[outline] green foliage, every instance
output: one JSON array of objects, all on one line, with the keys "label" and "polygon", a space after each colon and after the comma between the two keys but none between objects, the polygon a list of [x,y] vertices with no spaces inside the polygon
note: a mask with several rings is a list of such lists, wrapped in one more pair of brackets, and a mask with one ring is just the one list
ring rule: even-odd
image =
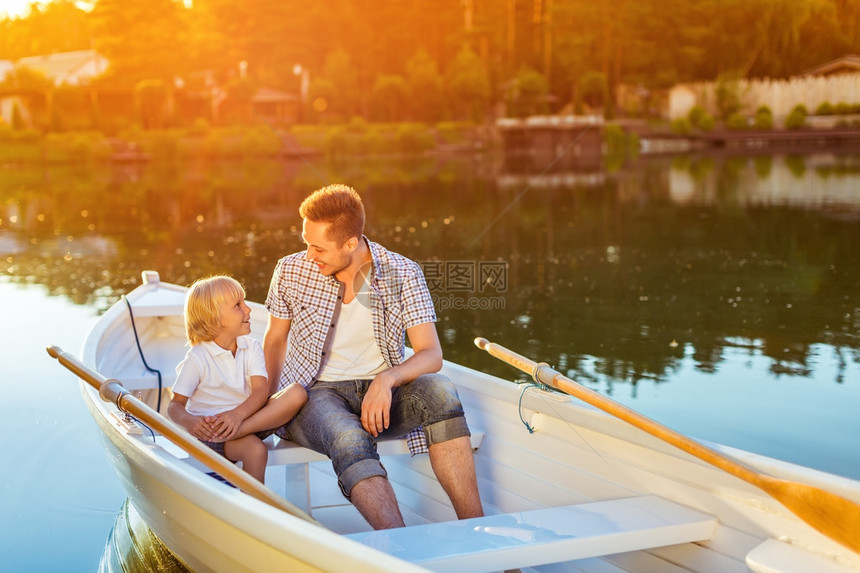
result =
[{"label": "green foliage", "polygon": [[828,102],[823,102],[816,108],[815,115],[824,116],[831,115],[834,113],[834,109],[832,105]]},{"label": "green foliage", "polygon": [[719,111],[720,118],[726,121],[734,114],[741,110],[741,100],[739,76],[733,72],[728,74],[721,74],[717,77],[715,91],[716,104]]},{"label": "green foliage", "polygon": [[837,115],[847,115],[852,113],[852,106],[844,102],[840,102],[834,106],[834,113]]},{"label": "green foliage", "polygon": [[805,160],[803,156],[789,155],[784,158],[785,165],[794,177],[800,179],[804,177],[807,169]]},{"label": "green foliage", "polygon": [[692,126],[698,127],[702,117],[707,114],[704,108],[698,105],[694,105],[688,112],[687,116]]},{"label": "green foliage", "polygon": [[44,73],[38,70],[19,65],[7,73],[2,82],[0,82],[0,88],[8,89],[37,90],[45,90],[49,88],[53,85],[52,81],[46,77]]},{"label": "green foliage", "polygon": [[673,120],[670,126],[672,132],[682,135],[686,135],[692,132],[691,125],[689,119],[685,117],[681,117]]},{"label": "green foliage", "polygon": [[801,129],[806,126],[807,110],[802,104],[799,104],[793,108],[786,118],[785,123],[785,127],[789,129]]},{"label": "green foliage", "polygon": [[397,130],[396,137],[397,147],[401,152],[411,154],[421,153],[432,148],[436,143],[424,124],[414,123],[404,123],[399,126]]},{"label": "green foliage", "polygon": [[731,130],[743,130],[748,128],[748,122],[746,117],[739,113],[735,112],[727,119],[726,123],[726,127]]},{"label": "green foliage", "polygon": [[490,84],[489,77],[480,58],[467,46],[463,46],[446,72],[445,81],[454,111],[456,117],[476,121],[481,120],[490,95]]},{"label": "green foliage", "polygon": [[405,116],[409,98],[409,89],[406,80],[400,75],[381,75],[376,78],[371,94],[375,118],[385,121],[394,121]]},{"label": "green foliage", "polygon": [[517,117],[547,113],[546,96],[548,92],[548,83],[544,75],[528,66],[523,66],[510,84],[510,88],[506,96],[508,111],[507,115]]},{"label": "green foliage", "polygon": [[604,126],[603,137],[606,145],[607,165],[616,165],[620,167],[625,159],[638,157],[639,147],[639,137],[634,133],[628,133],[620,126],[616,124],[608,124]]},{"label": "green foliage", "polygon": [[210,132],[211,128],[208,120],[204,118],[199,117],[195,118],[188,130],[189,135],[197,137],[203,137],[207,136]]},{"label": "green foliage", "polygon": [[774,125],[773,115],[771,109],[765,105],[760,106],[756,112],[753,125],[755,129],[766,130],[772,129]]},{"label": "green foliage", "polygon": [[694,106],[688,113],[687,117],[691,126],[702,131],[710,131],[714,129],[715,125],[715,121],[713,117],[700,106]]},{"label": "green foliage", "polygon": [[443,91],[443,79],[437,64],[423,48],[416,52],[414,56],[406,62],[406,80],[411,106],[411,115],[418,120],[432,121],[441,117],[445,110]]},{"label": "green foliage", "polygon": [[585,73],[580,77],[578,82],[579,94],[579,99],[593,109],[604,107],[607,102],[609,88],[606,76],[604,73],[592,70]]},{"label": "green foliage", "polygon": [[475,128],[475,124],[470,122],[440,122],[436,127],[436,131],[438,135],[445,143],[452,144],[461,144],[466,142]]}]

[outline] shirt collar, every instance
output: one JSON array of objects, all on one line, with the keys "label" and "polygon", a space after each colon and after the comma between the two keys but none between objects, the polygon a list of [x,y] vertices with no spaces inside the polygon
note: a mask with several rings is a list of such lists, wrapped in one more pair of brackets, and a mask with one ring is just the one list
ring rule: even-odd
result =
[{"label": "shirt collar", "polygon": [[362,239],[366,242],[370,250],[373,267],[373,278],[376,280],[384,280],[385,276],[383,268],[384,249],[378,244],[369,240],[365,235],[362,235]]},{"label": "shirt collar", "polygon": [[[230,351],[223,348],[213,341],[205,341],[199,344],[214,358],[225,353],[230,353]],[[247,349],[248,345],[247,336],[239,336],[237,339],[237,349]]]}]

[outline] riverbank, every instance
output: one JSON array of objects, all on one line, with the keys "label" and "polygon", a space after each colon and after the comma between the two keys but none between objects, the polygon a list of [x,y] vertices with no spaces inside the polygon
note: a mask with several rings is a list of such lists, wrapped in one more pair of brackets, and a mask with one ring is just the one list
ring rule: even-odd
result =
[{"label": "riverbank", "polygon": [[113,136],[90,131],[42,134],[34,130],[13,130],[0,124],[0,164],[108,162],[121,163],[245,157],[300,157],[320,154],[330,157],[365,156],[398,156],[437,153],[484,152],[498,147],[496,131],[483,125],[461,122],[444,122],[433,125],[417,123],[369,123],[359,117],[346,124],[274,126],[266,124],[224,127],[212,127],[201,121],[188,128],[153,130],[130,129]]}]

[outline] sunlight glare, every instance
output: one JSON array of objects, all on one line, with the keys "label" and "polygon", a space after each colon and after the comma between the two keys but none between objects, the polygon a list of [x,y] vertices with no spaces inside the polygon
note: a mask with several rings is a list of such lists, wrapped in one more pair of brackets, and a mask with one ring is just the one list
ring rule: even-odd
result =
[{"label": "sunlight glare", "polygon": [[[16,18],[26,16],[29,12],[31,5],[38,5],[43,7],[51,3],[51,0],[0,0],[0,19],[7,18]],[[95,1],[83,0],[74,3],[79,8],[86,11],[91,10]]]}]

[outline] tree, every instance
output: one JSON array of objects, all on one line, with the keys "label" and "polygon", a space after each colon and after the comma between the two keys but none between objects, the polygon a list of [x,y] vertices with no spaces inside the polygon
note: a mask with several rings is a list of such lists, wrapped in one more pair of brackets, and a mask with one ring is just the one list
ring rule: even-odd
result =
[{"label": "tree", "polygon": [[186,40],[185,9],[181,4],[173,0],[99,0],[92,12],[95,49],[107,57],[110,62],[105,81],[118,85],[130,87],[141,80],[160,79],[172,84],[175,78],[187,71],[182,55],[185,51]]},{"label": "tree", "polygon": [[426,121],[434,121],[440,119],[444,112],[443,80],[436,63],[424,49],[419,49],[412,58],[406,62],[406,81],[409,92],[412,114],[415,119]]},{"label": "tree", "polygon": [[482,119],[490,94],[490,85],[489,78],[479,57],[468,46],[464,46],[446,71],[445,78],[446,86],[456,114],[471,120],[478,121]]},{"label": "tree", "polygon": [[69,51],[90,49],[91,28],[89,15],[77,6],[73,0],[55,0],[49,3],[42,4],[32,3],[26,16],[22,18],[10,18],[0,21],[0,59],[16,60],[23,57]]},{"label": "tree", "polygon": [[516,77],[512,80],[508,95],[509,115],[522,116],[544,113],[546,109],[546,98],[548,91],[548,83],[545,76],[529,66],[522,66]]},{"label": "tree", "polygon": [[385,121],[396,121],[405,119],[408,102],[408,87],[404,77],[397,75],[379,75],[376,80],[372,90],[373,117]]}]

